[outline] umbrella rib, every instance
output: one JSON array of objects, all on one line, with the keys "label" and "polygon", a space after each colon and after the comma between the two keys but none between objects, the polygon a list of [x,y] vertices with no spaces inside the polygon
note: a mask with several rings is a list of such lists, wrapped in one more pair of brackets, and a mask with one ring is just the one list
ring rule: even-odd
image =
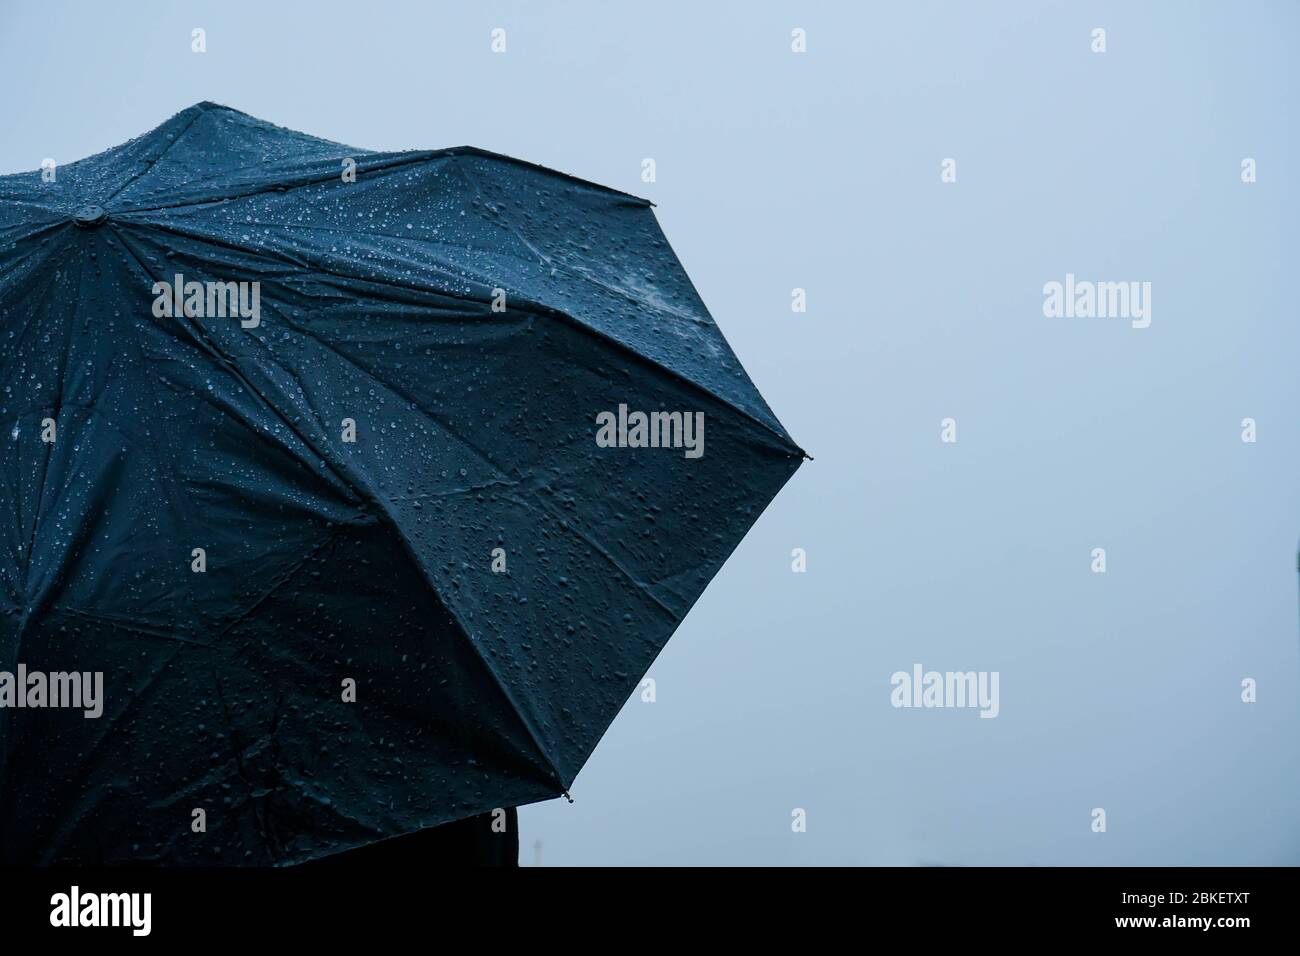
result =
[{"label": "umbrella rib", "polygon": [[[184,325],[178,324],[178,328],[184,328],[193,343],[208,354],[246,389],[250,395],[260,400],[271,413],[308,448],[326,463],[335,480],[346,489],[350,484],[323,452],[254,386],[243,373],[235,362],[207,337]],[[144,261],[125,239],[125,230],[114,232],[115,239],[135,260],[147,277],[157,280]]]},{"label": "umbrella rib", "polygon": [[[502,468],[484,452],[450,425],[439,418],[394,383],[390,382],[337,348],[301,326],[293,325],[295,329],[366,376],[419,409],[440,428],[474,453],[497,473],[496,482],[511,487],[527,487],[518,481],[511,480]],[[571,525],[571,530],[603,557],[634,586],[638,588],[673,619],[681,617],[677,611],[667,605],[642,582],[619,562],[607,549],[575,525]],[[563,516],[533,493],[530,498],[540,509],[553,518],[563,520]],[[367,498],[379,506],[378,493],[365,489]],[[394,517],[390,522],[401,532]]]},{"label": "umbrella rib", "polygon": [[[521,308],[541,317],[557,319],[619,350],[640,363],[645,364],[721,404],[774,436],[785,446],[785,450],[804,458],[809,457],[805,451],[770,424],[680,372],[658,362],[611,335],[600,330],[563,310],[526,297],[521,297]],[[253,250],[224,241],[199,230],[183,229],[171,223],[142,221],[133,225],[204,242],[248,256],[293,266],[349,282],[363,282],[420,294],[433,294],[482,305],[486,300],[454,290],[424,287],[404,283],[381,277],[354,275],[331,268],[320,262],[302,262],[264,248]]]},{"label": "umbrella rib", "polygon": [[[477,147],[466,146],[386,152],[356,148],[342,144],[330,143],[340,149],[338,156],[331,156],[319,161],[333,161],[346,155],[372,158],[383,157],[381,164],[361,172],[375,172],[420,162],[471,156],[498,161],[531,169],[562,180],[630,200],[647,207],[653,207],[655,203],[642,197],[535,163]],[[140,212],[179,208],[253,196],[269,192],[289,192],[312,185],[338,181],[338,169],[333,169],[326,175],[289,184],[278,183],[240,192],[206,198],[190,198],[180,202],[131,208],[123,211]],[[228,111],[241,116],[248,116],[235,110]],[[147,169],[138,174],[137,179],[148,173]],[[113,194],[115,196],[124,190],[124,186]],[[162,158],[161,153],[150,165]]]},{"label": "umbrella rib", "polygon": [[59,603],[51,608],[51,613],[62,613],[74,617],[83,617],[102,622],[150,638],[187,644],[212,649],[213,645],[208,641],[179,633],[174,625],[152,625],[144,626],[132,620],[77,606],[64,603]]},{"label": "umbrella rib", "polygon": [[447,602],[442,600],[440,590],[395,516],[391,512],[380,495],[366,487],[365,494],[377,507],[397,538],[405,555],[412,563],[417,573],[464,635],[467,643],[525,729],[539,754],[554,775],[556,785],[563,789],[567,787],[560,771],[551,755],[543,744],[534,726],[532,716],[519,704],[503,679],[471,634],[470,630]]},{"label": "umbrella rib", "polygon": [[[61,246],[57,243],[49,250],[35,249],[18,257],[14,268],[4,278],[7,284],[13,284],[25,281],[30,278],[44,266],[53,255],[61,251]],[[21,338],[15,343],[11,343],[6,348],[5,364],[0,365],[0,375],[8,375],[10,363],[18,360],[23,352],[20,347],[23,343]],[[30,327],[34,335],[38,332],[39,322],[23,323],[20,335],[25,335]],[[45,294],[30,297],[32,301],[44,301],[48,299],[48,288]],[[50,232],[55,232],[66,224],[57,224]]]},{"label": "umbrella rib", "polygon": [[331,545],[342,531],[351,526],[346,522],[337,522],[322,538],[309,548],[304,553],[296,563],[282,570],[275,581],[260,595],[255,598],[228,621],[216,635],[215,639],[220,640],[249,615],[292,579],[295,574],[323,549]]},{"label": "umbrella rib", "polygon": [[[509,162],[538,170],[553,176],[634,200],[648,207],[654,206],[647,200],[535,164],[472,147],[457,147],[448,149],[395,154],[370,171],[381,171],[412,164],[463,156],[476,156]],[[790,437],[749,411],[722,397],[687,376],[651,359],[612,336],[597,329],[574,316],[539,302],[526,299],[524,303],[557,315],[628,352],[632,355],[700,391],[707,393],[736,412],[750,419],[787,444],[801,457],[810,458]],[[268,192],[286,193],[307,186],[338,181],[337,171],[332,170],[329,174],[285,186],[281,182],[243,193],[189,200],[181,203],[128,209],[123,212],[132,214],[195,206],[246,198]],[[680,318],[676,313],[666,313],[661,309],[630,296],[621,290],[612,290],[602,284],[565,267],[564,274],[602,289],[612,294],[616,293],[640,308],[648,308]],[[155,222],[146,224],[205,241],[213,241],[245,253],[249,250],[223,243],[199,232],[190,233],[170,225]],[[550,259],[520,235],[513,225],[506,225],[520,242],[537,256],[541,262],[550,265]],[[458,164],[454,168],[468,182],[471,174]],[[402,288],[417,288],[383,280],[371,280]],[[481,300],[449,292],[444,294],[477,302]],[[329,272],[342,278],[358,279],[362,277],[350,276],[336,272]],[[472,184],[476,195],[482,197],[482,191],[476,184]],[[259,249],[259,253],[275,259],[273,254]],[[311,264],[312,268],[328,271],[317,264]],[[237,115],[247,115],[231,110]]]},{"label": "umbrella rib", "polygon": [[147,165],[107,196],[101,200],[101,205],[108,202],[150,173],[156,163],[163,159],[175,146],[179,144],[206,110],[200,107],[194,107],[195,113],[186,124],[156,156],[146,160]]},{"label": "umbrella rib", "polygon": [[[26,607],[18,624],[15,642],[15,660],[19,659],[24,639],[34,616],[48,606],[61,583],[62,573],[71,555],[71,548],[65,549],[61,556],[59,572],[52,575],[44,590],[33,598],[30,594],[32,557],[35,552],[36,540],[45,506],[50,460],[59,449],[51,442],[43,459],[40,474],[40,485],[35,512],[33,516],[32,533],[26,549],[26,562],[22,584],[23,598]],[[64,405],[64,393],[67,382],[67,366],[70,359],[73,319],[68,317],[63,353],[64,361],[58,372],[58,394],[52,416],[56,422]],[[78,260],[77,285],[79,290],[84,279],[85,261],[83,257]],[[47,303],[46,317],[49,313],[48,305],[52,297],[48,295],[42,296],[42,301]]]},{"label": "umbrella rib", "polygon": [[[131,214],[181,209],[249,198],[271,192],[283,194],[314,185],[334,182],[340,177],[336,168],[329,172],[286,185],[282,182],[275,182],[245,191],[228,194],[193,197],[179,202],[137,207],[128,207],[121,210],[122,214]],[[424,153],[413,153],[399,155],[362,172],[386,171],[434,157]],[[355,150],[356,155],[364,157],[375,155],[362,150]]]},{"label": "umbrella rib", "polygon": [[[638,308],[649,308],[661,314],[698,323],[700,319],[687,313],[680,313],[667,310],[637,298],[625,290],[598,281],[592,277],[573,270],[563,264],[556,266],[549,257],[519,232],[514,223],[507,219],[505,225],[523,245],[537,256],[540,261],[554,270],[557,269],[572,278],[596,287],[609,294],[624,299]],[[756,416],[695,382],[686,375],[678,373],[647,357],[609,335],[604,335],[598,330],[574,316],[561,312],[569,320],[599,335],[632,353],[650,362],[657,368],[668,373],[698,389],[705,391],[737,412],[751,419],[795,447],[801,456],[808,457],[806,453],[793,442],[788,435],[784,435]],[[456,169],[473,189],[480,200],[485,199],[477,174],[470,170]],[[703,307],[703,302],[681,263],[677,261],[678,267]],[[727,343],[716,323],[704,323],[715,329],[720,338]],[[668,243],[669,253],[676,257]],[[654,205],[642,199],[648,207]],[[767,409],[768,413],[775,421],[775,416]],[[658,224],[657,220],[651,212],[651,218]],[[658,228],[662,236],[662,227]],[[739,357],[735,359],[739,365]]]},{"label": "umbrella rib", "polygon": [[[359,491],[377,507],[396,534],[405,552],[414,563],[416,570],[435,595],[439,592],[428,571],[380,495],[376,494],[359,475],[349,475],[351,482],[338,474],[328,455],[322,453],[296,429],[292,429],[308,447],[316,451],[343,482],[355,491]],[[525,714],[487,658],[469,634],[469,630],[448,606],[448,611],[467,638],[470,645],[511,707],[516,713],[540,754],[550,768],[558,784],[563,787],[563,779],[553,759],[542,744],[529,716]],[[239,373],[237,366],[212,345],[214,351],[249,390],[262,398],[267,407],[284,422],[284,418],[271,402]],[[146,274],[152,276],[142,260],[125,241],[120,244],[131,253]]]},{"label": "umbrella rib", "polygon": [[[618,190],[568,175],[546,167],[472,147],[456,147],[441,150],[427,151],[414,151],[408,154],[399,154],[365,172],[384,171],[415,163],[468,156],[477,156],[514,163],[541,171],[553,176],[634,200],[648,207],[654,206],[649,201]],[[699,390],[706,392],[738,413],[747,417],[793,447],[801,457],[808,458],[808,454],[788,437],[753,413],[718,395],[687,376],[651,359],[612,336],[598,330],[577,318],[552,307],[526,299],[525,303],[554,313],[627,351],[631,354]],[[241,193],[192,199],[185,202],[127,209],[123,212],[135,213],[154,212],[247,198],[269,192],[285,193],[307,186],[335,182],[339,176],[332,169],[329,174],[285,186],[279,183]],[[622,290],[614,289],[580,273],[561,267],[564,274],[576,280],[591,284],[611,294],[616,294],[640,308],[649,308],[664,314],[695,321],[693,317],[665,311],[651,304],[639,300]],[[522,244],[536,255],[541,262],[552,266],[551,259],[525,239],[511,223],[506,225]],[[470,172],[457,165],[455,169],[468,182],[471,177]],[[208,236],[176,230],[182,234],[212,242]],[[482,196],[482,190],[473,183],[476,195]],[[342,278],[358,278],[332,272]],[[151,224],[166,229],[173,228],[162,224]],[[387,283],[404,288],[399,283]],[[457,297],[461,297],[454,293],[445,293]]]}]

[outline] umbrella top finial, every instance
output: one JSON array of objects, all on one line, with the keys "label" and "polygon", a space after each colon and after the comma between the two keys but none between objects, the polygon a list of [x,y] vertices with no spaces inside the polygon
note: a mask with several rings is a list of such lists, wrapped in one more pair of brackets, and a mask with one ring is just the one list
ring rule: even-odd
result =
[{"label": "umbrella top finial", "polygon": [[99,205],[87,205],[78,209],[73,217],[73,221],[76,226],[82,228],[92,228],[103,224],[107,217],[107,212]]}]

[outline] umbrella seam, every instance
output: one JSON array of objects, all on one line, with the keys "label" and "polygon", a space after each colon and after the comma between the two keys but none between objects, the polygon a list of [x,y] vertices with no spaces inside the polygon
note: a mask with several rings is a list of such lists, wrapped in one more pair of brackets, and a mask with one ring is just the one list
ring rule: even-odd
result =
[{"label": "umbrella seam", "polygon": [[[647,356],[610,334],[604,332],[566,311],[522,296],[523,308],[543,318],[556,318],[614,347],[631,357],[706,395],[757,425],[786,445],[785,451],[806,458],[807,454],[791,439],[760,418],[686,375]],[[367,282],[421,294],[433,294],[483,305],[488,300],[450,290],[424,288],[405,284],[380,277],[357,276],[335,270],[317,262],[298,262],[287,256],[262,249],[252,250],[221,241],[202,231],[185,229],[163,222],[131,221],[130,226],[153,229],[226,248],[244,255],[316,271],[342,280]]]},{"label": "umbrella seam", "polygon": [[153,158],[144,160],[147,164],[145,168],[136,173],[126,182],[100,201],[100,205],[105,204],[129,188],[152,171],[155,164],[163,159],[171,149],[180,143],[199,119],[207,112],[201,105],[190,108],[196,111],[182,130],[178,132],[170,142]]}]

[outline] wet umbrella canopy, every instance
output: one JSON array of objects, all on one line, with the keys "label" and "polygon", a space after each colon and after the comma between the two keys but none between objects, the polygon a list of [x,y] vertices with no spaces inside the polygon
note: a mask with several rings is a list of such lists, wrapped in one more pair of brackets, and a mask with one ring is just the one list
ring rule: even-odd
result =
[{"label": "wet umbrella canopy", "polygon": [[803,456],[745,375],[641,199],[473,148],[379,154],[327,142],[203,102],[140,138],[81,162],[0,179],[0,861],[272,864],[301,861],[500,807],[553,797],[568,787],[671,633]]}]

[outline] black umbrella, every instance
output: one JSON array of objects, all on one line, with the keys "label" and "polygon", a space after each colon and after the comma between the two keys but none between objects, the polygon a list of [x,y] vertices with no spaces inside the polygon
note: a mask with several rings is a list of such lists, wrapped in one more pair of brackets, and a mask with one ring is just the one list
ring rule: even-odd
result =
[{"label": "black umbrella", "polygon": [[202,102],[128,144],[66,166],[0,178],[0,421],[5,446],[0,477],[0,860],[290,863],[565,791],[693,602],[803,458],[723,339],[642,199],[474,148],[385,153],[351,149]]}]

